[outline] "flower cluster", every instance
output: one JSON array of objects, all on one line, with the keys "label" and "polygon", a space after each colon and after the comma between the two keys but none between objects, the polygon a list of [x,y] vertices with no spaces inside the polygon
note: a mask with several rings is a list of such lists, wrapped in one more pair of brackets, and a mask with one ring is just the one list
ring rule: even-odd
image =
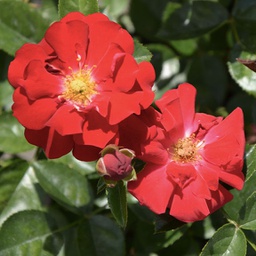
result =
[{"label": "flower cluster", "polygon": [[[235,109],[229,116],[225,118],[195,112],[195,102],[196,90],[191,84],[182,84],[176,89],[168,91],[155,103],[157,108],[152,107],[154,96],[152,89],[155,77],[153,66],[147,61],[137,63],[133,56],[134,48],[133,40],[128,32],[102,14],[97,13],[86,16],[78,12],[72,12],[50,26],[41,42],[37,44],[27,43],[19,49],[9,67],[8,80],[15,90],[13,96],[13,114],[25,128],[25,137],[30,143],[43,148],[48,158],[58,158],[71,151],[77,159],[85,161],[98,160],[97,169],[106,181],[115,182],[122,179],[128,180],[128,191],[136,197],[140,203],[148,207],[157,214],[168,213],[181,221],[190,222],[203,219],[233,198],[225,184],[241,190],[245,179],[242,172],[245,141],[243,127],[243,114],[240,108]],[[145,167],[136,176],[133,163],[135,157],[145,162]]]}]

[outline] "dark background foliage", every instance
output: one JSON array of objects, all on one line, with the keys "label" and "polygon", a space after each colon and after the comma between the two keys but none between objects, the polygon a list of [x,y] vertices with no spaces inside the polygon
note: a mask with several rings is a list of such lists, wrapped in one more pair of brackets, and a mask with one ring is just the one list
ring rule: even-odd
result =
[{"label": "dark background foliage", "polygon": [[[203,0],[199,1],[187,0],[99,0],[84,0],[58,1],[50,0],[36,1],[0,0],[0,166],[0,255],[41,255],[76,256],[127,255],[131,256],[176,255],[230,255],[234,256],[255,255],[256,247],[256,185],[256,150],[254,144],[256,140],[256,74],[235,59],[256,60],[256,2],[252,0]],[[235,199],[203,221],[187,224],[181,223],[167,215],[156,216],[146,208],[140,206],[130,195],[126,195],[125,183],[120,182],[113,190],[109,189],[105,192],[102,181],[95,172],[95,163],[86,163],[78,161],[70,155],[54,160],[47,160],[42,151],[28,144],[23,136],[23,129],[12,115],[11,108],[13,90],[7,80],[8,65],[13,58],[16,50],[27,42],[39,42],[50,24],[74,9],[87,14],[100,11],[108,15],[110,19],[119,23],[131,33],[135,40],[136,49],[134,55],[137,61],[150,60],[154,66],[157,77],[155,87],[156,100],[166,91],[176,87],[180,82],[190,82],[198,89],[196,111],[225,116],[238,106],[243,109],[245,118],[245,128],[247,143],[244,171],[247,177],[243,191],[232,190]]]}]

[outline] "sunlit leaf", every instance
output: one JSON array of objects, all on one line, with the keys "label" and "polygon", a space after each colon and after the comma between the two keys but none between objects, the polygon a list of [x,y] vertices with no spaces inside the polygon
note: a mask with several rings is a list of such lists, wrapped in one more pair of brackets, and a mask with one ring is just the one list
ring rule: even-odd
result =
[{"label": "sunlit leaf", "polygon": [[17,159],[19,160],[13,160],[9,165],[4,168],[0,168],[0,213],[6,205],[12,194],[15,190],[18,184],[22,178],[29,166],[27,162],[23,160]]},{"label": "sunlit leaf", "polygon": [[73,153],[69,153],[59,158],[51,160],[52,162],[56,162],[65,164],[66,165],[70,168],[77,171],[82,175],[87,175],[95,172],[95,165],[96,165],[95,161],[93,162],[89,162],[81,161],[75,158],[72,154]]},{"label": "sunlit leaf", "polygon": [[28,151],[34,148],[34,146],[33,146],[27,142],[24,136],[24,129],[12,115],[12,114],[7,113],[7,114],[0,115],[0,142],[1,140],[0,147],[0,151],[2,151],[10,153],[18,153],[26,151]]},{"label": "sunlit leaf", "polygon": [[135,47],[134,54],[133,53],[135,60],[136,60],[138,64],[139,63],[143,61],[150,61],[152,57],[152,55],[150,51],[144,46],[141,44],[136,40],[134,40]]},{"label": "sunlit leaf", "polygon": [[13,89],[10,85],[7,80],[1,83],[0,84],[0,106],[4,108],[6,110],[10,110],[11,108],[12,103],[13,103],[12,99],[12,95],[14,90]]},{"label": "sunlit leaf", "polygon": [[246,246],[247,248],[246,239],[244,233],[238,228],[231,224],[225,224],[225,225],[218,229],[211,239],[208,242],[203,249],[201,254],[199,256],[220,255],[244,256],[246,255]]},{"label": "sunlit leaf", "polygon": [[21,47],[24,43],[29,42],[39,42],[42,38],[51,21],[49,21],[41,15],[41,14],[34,6],[24,2],[25,1],[16,1],[0,0],[0,8],[1,12],[0,19],[0,35],[1,33],[0,42],[0,49],[2,49],[11,55],[14,55],[16,50]]},{"label": "sunlit leaf", "polygon": [[244,205],[241,209],[239,213],[239,219],[238,224],[239,224],[241,228],[246,229],[252,230],[256,230],[256,190],[246,201]]},{"label": "sunlit leaf", "polygon": [[78,212],[84,213],[88,211],[88,207],[91,208],[92,196],[89,184],[84,176],[65,165],[60,163],[55,163],[46,160],[42,161],[34,162],[33,165],[35,172],[40,184],[46,192],[56,200],[61,203],[69,209]]},{"label": "sunlit leaf", "polygon": [[33,256],[40,255],[57,255],[63,243],[62,238],[60,234],[55,232],[57,229],[55,221],[48,215],[42,212],[38,211],[25,211],[17,213],[13,215],[5,222],[0,230],[0,256],[12,255],[16,255],[25,256],[29,255]]},{"label": "sunlit leaf", "polygon": [[228,65],[229,71],[232,77],[237,83],[240,87],[248,93],[253,95],[256,96],[256,73],[250,69],[234,59],[234,57],[239,58],[245,60],[256,60],[256,55],[244,51],[240,52],[235,50],[234,48],[231,58],[232,58],[232,60],[228,62]]},{"label": "sunlit leaf", "polygon": [[39,185],[35,176],[33,168],[28,168],[28,169],[16,188],[6,206],[2,212],[0,216],[0,227],[4,221],[10,216],[18,212],[26,210],[37,210],[41,211],[44,210],[49,200],[49,198]]}]

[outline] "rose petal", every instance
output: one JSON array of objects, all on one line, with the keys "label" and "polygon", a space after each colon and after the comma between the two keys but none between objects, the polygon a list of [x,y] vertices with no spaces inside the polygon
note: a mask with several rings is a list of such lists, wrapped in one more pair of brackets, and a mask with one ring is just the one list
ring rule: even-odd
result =
[{"label": "rose petal", "polygon": [[173,161],[169,163],[168,164],[167,169],[166,169],[168,176],[182,188],[189,185],[190,183],[196,179],[197,175],[196,171],[193,165],[191,164],[179,164]]},{"label": "rose petal", "polygon": [[59,59],[66,63],[66,69],[68,70],[69,67],[76,71],[79,67],[79,61],[83,63],[87,49],[88,40],[88,36],[89,32],[88,25],[83,22],[79,20],[71,21],[66,23],[61,21],[53,23],[46,32],[45,39],[50,46],[54,49]]},{"label": "rose petal", "polygon": [[82,161],[94,161],[98,159],[99,159],[102,148],[95,147],[93,146],[83,145],[75,144],[72,152],[75,158]]},{"label": "rose petal", "polygon": [[8,79],[11,85],[15,88],[22,85],[20,82],[21,79],[25,79],[24,74],[25,68],[26,70],[27,65],[31,60],[36,59],[41,62],[44,63],[44,62],[47,57],[47,56],[44,50],[41,46],[34,44],[29,43],[25,44],[17,51],[15,55],[15,59],[10,63],[8,71]]},{"label": "rose petal", "polygon": [[46,123],[51,117],[55,112],[57,108],[57,104],[54,98],[45,98],[39,99],[36,101],[29,101],[25,93],[23,88],[20,87],[15,90],[13,95],[14,103],[12,107],[13,113],[13,114],[19,121],[22,125],[29,129],[35,130],[39,130],[45,127]]},{"label": "rose petal", "polygon": [[195,112],[195,101],[196,91],[194,87],[189,84],[186,83],[179,85],[178,89],[170,90],[165,93],[160,100],[156,100],[156,104],[164,115],[167,110],[172,115],[176,123],[175,128],[176,132],[174,134],[175,138],[186,136],[190,136],[193,131],[193,124]]},{"label": "rose petal", "polygon": [[72,150],[74,142],[73,141],[72,136],[62,136],[52,129],[47,127],[44,128],[40,130],[35,130],[25,129],[25,136],[29,143],[43,148],[47,157],[51,159],[56,158],[58,158],[68,153]]},{"label": "rose petal", "polygon": [[97,65],[100,61],[111,44],[115,44],[120,46],[123,52],[127,52],[128,53],[133,54],[134,46],[133,40],[130,34],[125,30],[120,27],[120,25],[111,21],[101,21],[90,24],[90,42],[88,52],[88,65],[90,66]]},{"label": "rose petal", "polygon": [[106,119],[100,116],[96,111],[92,110],[86,115],[87,121],[86,119],[83,128],[83,134],[81,135],[75,135],[74,137],[77,144],[80,144],[93,146],[101,148],[103,148],[113,139],[116,134],[118,130],[118,127],[114,125],[109,125]]},{"label": "rose petal", "polygon": [[203,219],[210,214],[206,200],[197,196],[193,193],[192,188],[191,186],[187,186],[186,188],[182,189],[178,187],[176,188],[175,193],[172,199],[169,204],[170,211],[170,215],[171,215],[180,220],[184,222],[191,222],[198,221]]},{"label": "rose petal", "polygon": [[53,97],[58,95],[61,94],[62,90],[63,90],[61,85],[62,79],[61,77],[55,76],[51,74],[45,70],[45,64],[38,60],[32,60],[28,65],[26,70],[25,73],[26,78],[23,83],[26,90],[26,93],[31,100],[35,100],[44,97]]},{"label": "rose petal", "polygon": [[54,114],[48,121],[46,124],[47,126],[51,127],[57,131],[61,136],[68,135],[82,133],[83,131],[82,126],[83,128],[84,118],[84,114],[78,112],[72,105],[65,104],[61,106],[60,106],[56,112]]},{"label": "rose petal", "polygon": [[227,203],[233,199],[233,195],[226,189],[221,185],[219,183],[219,186],[217,190],[216,191],[212,191],[212,199],[207,201],[207,204],[209,208],[210,213],[211,212],[213,212],[217,210]]},{"label": "rose petal", "polygon": [[165,213],[168,203],[172,194],[174,190],[174,185],[168,178],[165,171],[165,167],[151,164],[147,164],[143,170],[137,174],[137,181],[132,181],[128,183],[128,191],[139,200],[140,204],[145,205],[154,212],[158,214]]}]

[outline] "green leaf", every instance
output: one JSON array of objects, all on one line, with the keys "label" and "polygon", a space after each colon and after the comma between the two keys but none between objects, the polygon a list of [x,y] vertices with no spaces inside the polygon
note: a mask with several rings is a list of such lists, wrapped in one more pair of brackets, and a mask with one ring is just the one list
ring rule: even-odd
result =
[{"label": "green leaf", "polygon": [[162,27],[159,31],[157,35],[164,39],[174,40],[187,39],[200,36],[212,30],[220,25],[228,19],[228,14],[226,9],[220,4],[216,2],[208,1],[192,1],[189,3],[185,3],[182,7],[177,9],[176,4],[177,3],[173,3],[175,11],[171,12],[169,17],[167,18]]},{"label": "green leaf", "polygon": [[166,6],[169,1],[170,0],[163,0],[159,1],[153,0],[132,0],[130,5],[130,9],[129,14],[136,31],[138,34],[143,36],[151,40],[154,38],[162,23],[162,17]]},{"label": "green leaf", "polygon": [[12,194],[15,190],[20,181],[25,173],[29,166],[27,162],[23,160],[17,159],[19,160],[13,160],[9,165],[4,168],[0,168],[0,213],[6,205]]},{"label": "green leaf", "polygon": [[47,255],[57,255],[63,243],[62,236],[58,233],[56,233],[57,228],[54,220],[48,215],[42,212],[38,211],[24,211],[15,214],[10,217],[3,225],[0,231],[0,256],[4,256],[8,255],[13,256],[17,255],[21,256],[34,255],[32,256]]},{"label": "green leaf", "polygon": [[220,105],[222,105],[226,95],[228,80],[227,72],[226,71],[226,67],[218,56],[202,55],[198,57],[194,57],[189,68],[187,76],[187,81],[195,85],[198,91],[197,98],[198,105],[200,105],[200,111],[205,110],[206,112],[210,108],[214,109]]},{"label": "green leaf", "polygon": [[108,201],[111,211],[117,222],[122,228],[125,228],[127,223],[127,204],[126,191],[126,187],[123,181],[118,181],[116,185],[113,187],[107,187],[107,195]]},{"label": "green leaf", "polygon": [[238,223],[240,227],[241,228],[251,230],[256,230],[256,190],[246,201],[244,205],[239,212],[239,218]]},{"label": "green leaf", "polygon": [[256,192],[255,182],[256,178],[256,164],[255,159],[256,151],[256,147],[255,145],[251,146],[247,145],[246,149],[245,160],[245,167],[247,172],[243,189],[240,191],[233,189],[230,192],[233,194],[234,198],[230,202],[225,205],[224,205],[223,209],[227,215],[228,218],[236,222],[240,222],[240,212],[246,201],[254,192]]},{"label": "green leaf", "polygon": [[45,209],[45,204],[49,201],[49,197],[45,193],[38,184],[33,168],[28,168],[28,169],[18,185],[12,195],[8,203],[2,212],[0,216],[0,227],[4,221],[10,216],[18,212],[26,210],[37,210],[41,211]]},{"label": "green leaf", "polygon": [[73,170],[64,164],[51,162],[51,161],[44,160],[42,161],[35,162],[31,165],[34,167],[36,175],[38,179],[39,183],[46,192],[53,198],[62,205],[68,209],[77,213],[85,214],[91,208],[92,200],[91,190],[86,178],[79,173]]},{"label": "green leaf", "polygon": [[246,239],[244,233],[238,228],[231,224],[225,224],[225,225],[218,229],[211,239],[209,240],[203,249],[200,255],[201,256],[210,256],[208,255],[215,256],[224,255],[241,256],[245,256],[246,254],[246,246],[247,248]]},{"label": "green leaf", "polygon": [[255,13],[256,9],[256,5],[255,1],[251,0],[240,0],[236,1],[232,12],[234,20],[234,24],[236,32],[241,44],[242,44],[245,49],[246,50],[255,53],[256,41],[256,33],[255,28],[256,22]]},{"label": "green leaf", "polygon": [[2,114],[0,117],[0,151],[6,152],[9,153],[20,153],[26,151],[32,150],[34,147],[27,142],[24,136],[24,129],[18,122],[10,113],[5,113],[7,114]]},{"label": "green leaf", "polygon": [[11,87],[9,83],[6,79],[5,81],[0,83],[0,106],[6,110],[11,110],[11,106],[13,102],[12,100],[12,96],[13,92],[14,91],[12,85]]},{"label": "green leaf", "polygon": [[134,48],[134,53],[133,55],[137,63],[139,63],[143,61],[150,61],[152,57],[152,55],[150,51],[144,46],[136,40],[134,40],[135,50]]},{"label": "green leaf", "polygon": [[98,2],[97,0],[60,0],[59,3],[59,17],[61,18],[68,14],[70,12],[78,11],[86,15],[98,12],[99,11]]},{"label": "green leaf", "polygon": [[78,237],[78,244],[80,253],[79,255],[97,256],[108,255],[123,256],[125,255],[124,244],[124,236],[122,232],[116,224],[116,223],[106,217],[100,215],[96,215],[79,225],[77,237]]},{"label": "green leaf", "polygon": [[246,156],[245,155],[246,161],[247,172],[246,175],[246,181],[250,179],[250,177],[255,175],[256,171],[256,145],[247,145]]},{"label": "green leaf", "polygon": [[69,153],[59,158],[51,160],[53,162],[62,163],[66,165],[70,168],[77,171],[82,175],[86,175],[90,174],[95,173],[95,165],[96,165],[95,161],[91,162],[80,161],[73,156],[72,153]]},{"label": "green leaf", "polygon": [[44,34],[50,23],[34,6],[27,3],[18,1],[14,1],[2,0],[0,3],[1,14],[0,19],[0,35],[1,33],[0,42],[0,49],[2,49],[10,55],[14,55],[16,50],[21,47],[24,43],[29,42],[39,42],[42,38]]},{"label": "green leaf", "polygon": [[237,61],[236,62],[236,58],[239,58],[243,60],[256,60],[256,55],[243,51],[238,50],[235,47],[232,51],[231,59],[228,63],[229,73],[230,73],[232,77],[240,87],[248,93],[254,95],[252,96],[256,96],[256,89],[255,85],[256,81],[256,73]]}]

